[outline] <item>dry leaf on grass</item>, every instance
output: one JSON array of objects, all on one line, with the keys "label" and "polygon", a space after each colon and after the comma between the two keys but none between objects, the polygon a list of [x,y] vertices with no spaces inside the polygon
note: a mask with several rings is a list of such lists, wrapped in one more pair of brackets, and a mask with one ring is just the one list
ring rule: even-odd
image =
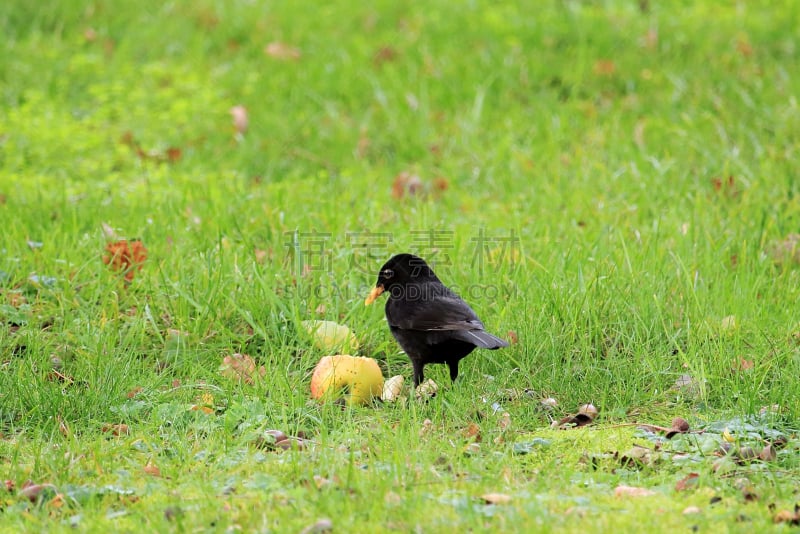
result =
[{"label": "dry leaf on grass", "polygon": [[105,424],[101,427],[101,431],[105,433],[110,433],[114,436],[125,436],[130,434],[130,430],[127,424]]},{"label": "dry leaf on grass", "polygon": [[511,423],[511,417],[509,412],[503,412],[501,416],[499,423],[498,421],[498,426],[501,431],[505,431],[510,427]]},{"label": "dry leaf on grass", "polygon": [[800,504],[796,504],[793,512],[788,510],[783,510],[778,512],[773,518],[773,523],[788,523],[789,525],[796,526],[800,525]]},{"label": "dry leaf on grass", "polygon": [[464,438],[478,442],[482,441],[481,431],[479,425],[473,422],[463,429],[462,428],[461,434]]},{"label": "dry leaf on grass", "polygon": [[449,181],[444,177],[436,177],[429,183],[424,182],[419,176],[408,171],[404,171],[395,176],[392,186],[392,196],[396,199],[401,199],[405,197],[424,197],[431,193],[434,198],[438,198],[441,194],[449,188]]},{"label": "dry leaf on grass", "polygon": [[675,486],[675,491],[685,491],[690,489],[694,489],[697,487],[699,480],[699,473],[690,473],[682,479],[677,482]]},{"label": "dry leaf on grass", "polygon": [[604,59],[600,59],[595,62],[593,67],[593,71],[596,75],[603,76],[609,76],[614,74],[616,70],[616,64],[612,60]]},{"label": "dry leaf on grass", "polygon": [[249,355],[236,353],[235,354],[224,357],[222,363],[219,368],[221,375],[228,379],[242,381],[247,384],[253,384],[256,379],[264,377],[267,372],[265,366],[257,366],[255,361]]},{"label": "dry leaf on grass", "polygon": [[595,419],[599,412],[597,408],[592,403],[582,405],[579,409],[578,414],[567,416],[557,421],[553,421],[550,427],[562,429],[574,428],[588,425],[594,422]]},{"label": "dry leaf on grass", "polygon": [[147,474],[151,476],[157,477],[161,477],[161,473],[159,468],[154,464],[153,464],[149,462],[143,467],[143,471]]},{"label": "dry leaf on grass", "polygon": [[390,46],[382,46],[373,56],[373,64],[377,67],[381,67],[385,63],[391,62],[395,60],[399,55],[396,49]]},{"label": "dry leaf on grass", "polygon": [[104,263],[116,271],[125,273],[125,279],[128,283],[132,281],[137,271],[141,270],[147,257],[147,250],[140,240],[122,240],[106,244],[106,253],[103,258]]}]

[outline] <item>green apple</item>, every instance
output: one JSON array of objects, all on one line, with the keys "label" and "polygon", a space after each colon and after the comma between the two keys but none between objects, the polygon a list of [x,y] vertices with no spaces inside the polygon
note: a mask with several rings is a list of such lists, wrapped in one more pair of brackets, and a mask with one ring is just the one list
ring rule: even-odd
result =
[{"label": "green apple", "polygon": [[310,335],[314,344],[320,349],[328,351],[336,351],[355,352],[359,347],[358,340],[348,327],[332,321],[320,320],[306,320],[301,322],[302,326]]}]

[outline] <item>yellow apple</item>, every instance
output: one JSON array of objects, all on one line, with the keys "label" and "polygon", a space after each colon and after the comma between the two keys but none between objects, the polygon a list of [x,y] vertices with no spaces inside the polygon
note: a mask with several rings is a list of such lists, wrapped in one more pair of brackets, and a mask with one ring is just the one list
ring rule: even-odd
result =
[{"label": "yellow apple", "polygon": [[336,355],[322,357],[313,373],[311,381],[311,392],[312,398],[322,401],[327,401],[343,398],[350,405],[360,405],[368,403],[374,398],[380,398],[383,391],[384,379],[376,360],[371,358],[346,355]]},{"label": "yellow apple", "polygon": [[301,322],[302,326],[310,335],[315,345],[322,350],[338,351],[338,350],[355,352],[359,347],[358,340],[348,327],[332,321],[318,320],[306,320]]}]

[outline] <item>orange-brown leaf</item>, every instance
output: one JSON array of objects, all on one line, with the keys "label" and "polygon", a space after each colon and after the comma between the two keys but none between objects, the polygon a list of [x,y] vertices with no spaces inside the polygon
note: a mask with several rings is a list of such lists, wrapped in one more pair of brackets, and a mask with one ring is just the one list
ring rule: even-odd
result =
[{"label": "orange-brown leaf", "polygon": [[682,479],[677,482],[675,486],[675,491],[684,491],[688,489],[693,489],[697,487],[699,478],[699,473],[690,473]]},{"label": "orange-brown leaf", "polygon": [[106,253],[103,258],[103,262],[114,270],[125,273],[125,278],[128,282],[132,281],[137,271],[141,270],[147,258],[147,250],[140,240],[122,240],[106,244]]},{"label": "orange-brown leaf", "polygon": [[143,468],[144,472],[149,475],[156,477],[161,477],[161,473],[159,467],[149,461]]}]

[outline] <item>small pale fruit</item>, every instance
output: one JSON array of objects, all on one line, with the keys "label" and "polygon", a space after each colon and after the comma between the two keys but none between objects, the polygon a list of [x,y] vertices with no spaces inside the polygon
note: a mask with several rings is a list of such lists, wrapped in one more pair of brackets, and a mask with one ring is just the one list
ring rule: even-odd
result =
[{"label": "small pale fruit", "polygon": [[346,355],[324,356],[316,366],[311,379],[311,392],[312,398],[323,401],[328,401],[343,398],[349,406],[366,404],[376,397],[380,397],[384,387],[384,380],[376,359]]},{"label": "small pale fruit", "polygon": [[417,399],[425,399],[436,396],[436,394],[438,391],[438,385],[431,379],[427,379],[416,388],[415,394]]},{"label": "small pale fruit", "polygon": [[355,352],[359,347],[358,340],[348,327],[332,321],[318,320],[306,320],[301,322],[302,326],[310,335],[314,344],[319,348],[323,350],[332,351]]},{"label": "small pale fruit", "polygon": [[396,400],[401,393],[404,382],[404,377],[401,375],[396,375],[385,381],[381,398],[384,401],[388,402]]}]

